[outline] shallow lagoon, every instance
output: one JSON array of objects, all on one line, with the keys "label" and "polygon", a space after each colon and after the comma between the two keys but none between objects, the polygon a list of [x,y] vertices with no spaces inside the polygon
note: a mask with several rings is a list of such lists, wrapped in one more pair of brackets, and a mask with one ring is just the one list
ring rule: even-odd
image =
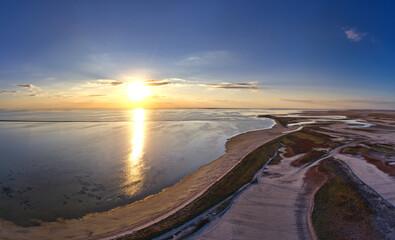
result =
[{"label": "shallow lagoon", "polygon": [[224,145],[227,139],[239,133],[256,129],[270,128],[273,124],[272,120],[255,118],[259,114],[273,113],[273,111],[254,109],[165,109],[151,110],[136,109],[131,110],[11,111],[0,111],[0,198],[0,217],[14,222],[19,225],[26,226],[38,224],[42,221],[53,221],[59,218],[71,218],[80,217],[91,212],[105,211],[118,206],[127,204],[158,192],[172,185],[204,164],[216,159],[224,153]]}]

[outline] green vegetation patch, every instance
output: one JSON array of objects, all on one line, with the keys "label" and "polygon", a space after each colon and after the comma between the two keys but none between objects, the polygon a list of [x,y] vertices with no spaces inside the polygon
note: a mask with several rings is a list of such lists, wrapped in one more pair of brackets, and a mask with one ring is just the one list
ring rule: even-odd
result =
[{"label": "green vegetation patch", "polygon": [[395,166],[386,164],[387,163],[383,160],[377,159],[368,155],[363,155],[363,156],[367,162],[371,164],[376,166],[377,168],[383,172],[388,174],[391,176],[395,177]]},{"label": "green vegetation patch", "polygon": [[349,146],[351,147],[347,147],[341,150],[341,153],[344,154],[354,155],[367,154],[369,150],[365,147],[361,146]]},{"label": "green vegetation patch", "polygon": [[286,153],[283,155],[286,157],[291,157],[298,154],[309,152],[313,150],[313,148],[327,147],[333,144],[330,137],[326,135],[308,130],[303,129],[303,130],[296,132],[290,134],[281,138],[281,142],[286,148]]},{"label": "green vegetation patch", "polygon": [[[328,165],[326,164],[321,164],[318,166],[318,170],[321,172],[326,173],[333,173],[334,171],[334,169]],[[334,158],[329,158],[332,159]]]},{"label": "green vegetation patch", "polygon": [[[366,200],[359,195],[356,190],[349,185],[344,178],[337,175],[329,179],[317,192],[314,197],[314,207],[312,215],[312,223],[318,239],[322,240],[343,239],[380,239],[379,235],[377,231],[373,226],[374,218],[375,217],[374,212],[369,206]],[[319,168],[320,171],[334,173],[333,168],[323,163]]]},{"label": "green vegetation patch", "polygon": [[391,176],[395,177],[395,166],[388,165],[385,159],[389,156],[395,154],[395,150],[393,145],[387,144],[372,144],[366,143],[368,147],[358,146],[354,146],[345,148],[340,152],[343,154],[348,154],[356,156],[361,156],[369,163],[376,166],[380,170],[390,175]]},{"label": "green vegetation patch", "polygon": [[275,158],[270,162],[270,165],[277,165],[281,163],[282,157],[281,158],[280,154],[277,154]]},{"label": "green vegetation patch", "polygon": [[365,144],[368,146],[374,151],[381,153],[391,154],[395,154],[395,146],[390,144]]},{"label": "green vegetation patch", "polygon": [[360,146],[355,146],[344,148],[341,152],[341,153],[353,155],[366,154],[370,155],[375,154],[395,154],[395,146],[394,146],[390,144],[374,144],[366,143],[364,144],[368,147]]},{"label": "green vegetation patch", "polygon": [[320,145],[323,144],[330,142],[330,137],[329,137],[326,135],[314,132],[309,131],[305,130],[307,131],[302,131],[296,132],[293,134],[295,137],[307,140],[309,140],[315,143]]},{"label": "green vegetation patch", "polygon": [[297,167],[303,166],[303,165],[311,163],[321,158],[327,154],[327,151],[321,151],[313,150],[308,153],[300,158],[299,158],[291,163],[292,166]]},{"label": "green vegetation patch", "polygon": [[[181,210],[156,224],[138,231],[132,235],[119,238],[120,239],[134,240],[135,239],[151,239],[170,231],[171,229],[176,228],[189,221],[211,208],[231,195],[244,185],[252,181],[254,175],[276,152],[280,145],[277,139],[270,142],[260,147],[248,155],[233,169],[223,178],[212,186],[203,195]],[[221,206],[224,208],[227,206]]]}]

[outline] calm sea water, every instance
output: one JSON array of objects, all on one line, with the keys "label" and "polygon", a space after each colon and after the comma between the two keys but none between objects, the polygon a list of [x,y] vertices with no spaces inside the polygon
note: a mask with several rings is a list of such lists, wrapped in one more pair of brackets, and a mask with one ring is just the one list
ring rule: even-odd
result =
[{"label": "calm sea water", "polygon": [[0,218],[12,221],[19,225],[28,226],[38,224],[42,221],[54,221],[58,218],[71,218],[80,217],[91,212],[103,211],[141,199],[172,185],[204,164],[216,159],[224,153],[224,145],[227,139],[239,133],[251,130],[269,128],[274,124],[271,119],[257,119],[256,115],[274,112],[269,110],[245,109],[181,109],[173,110],[165,109],[151,110],[135,109],[133,110],[74,110],[40,111],[4,110],[0,111]]}]

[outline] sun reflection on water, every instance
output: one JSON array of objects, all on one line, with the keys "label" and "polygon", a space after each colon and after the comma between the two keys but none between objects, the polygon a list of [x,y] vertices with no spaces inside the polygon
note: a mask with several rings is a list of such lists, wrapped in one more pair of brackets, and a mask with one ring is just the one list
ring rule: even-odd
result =
[{"label": "sun reflection on water", "polygon": [[137,164],[141,159],[143,154],[144,140],[144,125],[145,113],[143,109],[135,109],[134,112],[134,128],[132,142],[132,153],[130,157],[132,164],[133,165]]},{"label": "sun reflection on water", "polygon": [[144,127],[145,113],[144,109],[138,108],[139,109],[134,109],[132,113],[133,117],[133,125],[131,125],[133,132],[131,143],[131,151],[128,158],[127,171],[127,176],[124,189],[126,194],[130,196],[134,195],[137,192],[141,189],[142,185],[143,176],[142,172],[142,168],[144,164],[142,160],[143,160],[144,150]]}]

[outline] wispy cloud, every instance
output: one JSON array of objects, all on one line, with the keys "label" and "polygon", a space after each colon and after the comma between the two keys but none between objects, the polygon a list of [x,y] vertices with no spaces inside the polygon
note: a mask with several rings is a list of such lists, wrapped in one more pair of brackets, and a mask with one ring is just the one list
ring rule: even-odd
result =
[{"label": "wispy cloud", "polygon": [[8,91],[4,90],[0,92],[1,94],[10,95],[14,95],[20,93],[20,91]]},{"label": "wispy cloud", "polygon": [[354,28],[343,28],[343,30],[348,40],[355,42],[361,41],[361,40],[368,34],[363,32],[359,32]]},{"label": "wispy cloud", "polygon": [[153,79],[149,80],[145,80],[143,83],[144,85],[149,86],[160,86],[169,85],[180,84],[184,84],[189,81],[179,78],[165,78],[167,79],[155,80]]},{"label": "wispy cloud", "polygon": [[349,99],[329,100],[322,100],[302,99],[280,99],[283,101],[302,103],[318,104],[320,105],[325,104],[329,105],[328,104],[336,106],[344,106],[345,103],[353,104],[357,104],[378,105],[395,105],[395,100],[384,99],[370,98],[362,98],[358,99]]},{"label": "wispy cloud", "polygon": [[257,86],[257,82],[250,82],[242,83],[244,82],[236,83],[232,83],[222,82],[224,83],[214,84],[204,84],[204,86],[209,86],[213,88],[226,89],[244,89],[255,90],[259,90],[261,89]]},{"label": "wispy cloud", "polygon": [[187,80],[179,78],[165,78],[167,79],[155,80],[147,80],[143,82],[144,85],[149,86],[161,86],[173,84],[178,84],[188,82]]},{"label": "wispy cloud", "polygon": [[35,88],[35,86],[31,84],[20,84],[16,86],[19,86],[17,87],[26,88]]},{"label": "wispy cloud", "polygon": [[87,96],[91,97],[102,97],[107,95],[104,94],[92,94]]},{"label": "wispy cloud", "polygon": [[85,86],[101,86],[105,85],[110,86],[117,86],[123,84],[124,82],[111,79],[98,79],[98,80],[91,82],[86,82]]},{"label": "wispy cloud", "polygon": [[229,58],[230,54],[228,51],[214,51],[210,52],[206,52],[186,57],[180,61],[179,60],[179,64],[184,65],[200,65],[211,64],[214,62],[223,61]]},{"label": "wispy cloud", "polygon": [[145,80],[143,84],[147,86],[162,86],[171,84],[175,84],[171,82],[166,80]]},{"label": "wispy cloud", "polygon": [[368,98],[364,99],[352,99],[347,101],[355,103],[360,103],[379,104],[385,105],[390,104],[395,105],[395,100],[376,99],[372,98]]},{"label": "wispy cloud", "polygon": [[60,94],[56,94],[54,95],[50,95],[49,98],[70,98],[74,96],[70,95]]},{"label": "wispy cloud", "polygon": [[97,80],[100,84],[105,85],[110,85],[115,86],[123,84],[123,82],[110,79],[99,79]]},{"label": "wispy cloud", "polygon": [[293,102],[306,103],[315,103],[315,101],[313,100],[308,100],[294,99],[280,99],[283,101]]}]

